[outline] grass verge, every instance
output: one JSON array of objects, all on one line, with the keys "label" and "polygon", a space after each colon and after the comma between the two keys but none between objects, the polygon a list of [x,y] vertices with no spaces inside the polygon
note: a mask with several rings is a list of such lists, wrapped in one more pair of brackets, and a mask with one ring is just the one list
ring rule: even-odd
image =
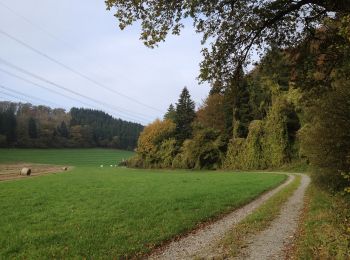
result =
[{"label": "grass verge", "polygon": [[311,184],[306,193],[306,205],[300,226],[294,250],[294,254],[290,259],[350,259],[350,202],[346,198],[339,195],[334,195],[322,190],[313,184]]},{"label": "grass verge", "polygon": [[283,205],[298,187],[301,181],[301,176],[298,175],[289,185],[280,191],[272,197],[263,205],[256,210],[250,215],[237,225],[234,228],[225,238],[221,243],[221,245],[223,248],[224,256],[231,257],[237,256],[240,252],[242,248],[246,247],[247,238],[267,228],[272,221],[277,217]]}]

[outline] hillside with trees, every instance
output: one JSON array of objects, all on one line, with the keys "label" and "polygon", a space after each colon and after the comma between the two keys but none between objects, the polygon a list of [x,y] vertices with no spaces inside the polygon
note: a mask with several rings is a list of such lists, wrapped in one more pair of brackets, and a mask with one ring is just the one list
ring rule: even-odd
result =
[{"label": "hillside with trees", "polygon": [[101,111],[79,108],[72,108],[68,113],[63,109],[54,109],[44,106],[34,106],[29,104],[6,102],[0,102],[0,147],[7,147],[36,148],[61,148],[65,147],[70,148],[97,147],[116,148],[121,149],[132,150],[135,148],[139,134],[143,130],[143,126],[139,124],[125,121],[120,119],[116,119],[109,115]]}]

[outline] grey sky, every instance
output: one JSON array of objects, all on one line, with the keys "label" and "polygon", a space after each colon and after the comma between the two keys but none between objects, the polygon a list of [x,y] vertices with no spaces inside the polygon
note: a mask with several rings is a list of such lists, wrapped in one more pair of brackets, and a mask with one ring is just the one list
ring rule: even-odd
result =
[{"label": "grey sky", "polygon": [[[0,30],[9,34],[62,63],[82,73],[95,81],[157,109],[157,111],[110,92],[58,65],[19,44],[0,33],[0,58],[62,86],[104,103],[99,105],[67,92],[10,68],[0,62],[0,68],[55,90],[83,101],[84,104],[63,97],[9,76],[0,71],[0,85],[47,101],[46,105],[68,109],[73,106],[87,107],[86,103],[93,104],[92,108],[98,108],[123,119],[147,123],[163,116],[170,103],[175,103],[183,87],[187,86],[194,100],[198,104],[205,98],[209,90],[207,85],[198,85],[196,78],[198,74],[201,57],[200,35],[195,34],[190,25],[185,29],[180,37],[171,36],[157,48],[152,50],[145,47],[139,39],[140,28],[136,25],[120,32],[112,12],[106,11],[104,1],[82,0],[33,0],[29,1],[19,0],[0,0]],[[21,95],[5,90],[0,87],[0,100],[7,100],[20,101],[1,92],[5,92],[17,96]],[[28,100],[35,104],[43,104],[39,100],[35,101],[21,96],[23,101]],[[3,5],[5,5],[26,19],[21,19]]]}]

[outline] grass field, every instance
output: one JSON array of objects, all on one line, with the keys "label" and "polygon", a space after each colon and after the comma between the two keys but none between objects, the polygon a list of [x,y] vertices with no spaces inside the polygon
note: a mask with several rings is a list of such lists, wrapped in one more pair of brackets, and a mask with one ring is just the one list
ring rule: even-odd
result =
[{"label": "grass field", "polygon": [[63,165],[80,166],[98,166],[102,164],[107,166],[108,165],[114,165],[118,162],[125,158],[132,156],[133,152],[110,149],[0,149],[0,163],[15,162],[20,162],[43,163]]},{"label": "grass field", "polygon": [[118,258],[146,253],[163,241],[190,230],[200,223],[245,204],[261,193],[281,183],[286,176],[267,173],[240,173],[139,170],[115,168],[99,168],[100,163],[108,164],[129,154],[121,151],[94,149],[90,150],[1,150],[0,161],[5,162],[20,160],[41,163],[68,164],[76,166],[73,171],[26,179],[18,181],[0,182],[0,258],[69,258],[73,257],[104,258]]}]

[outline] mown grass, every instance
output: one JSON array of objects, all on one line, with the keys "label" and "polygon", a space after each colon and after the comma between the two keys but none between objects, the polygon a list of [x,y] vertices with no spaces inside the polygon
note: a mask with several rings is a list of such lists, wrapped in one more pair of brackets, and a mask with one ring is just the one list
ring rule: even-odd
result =
[{"label": "mown grass", "polygon": [[[38,177],[0,183],[0,259],[21,258],[31,259],[64,258],[121,258],[141,255],[148,252],[165,241],[193,229],[200,223],[232,210],[250,201],[263,192],[281,183],[287,177],[269,173],[239,173],[217,172],[171,171],[141,170],[104,167],[99,167],[103,159],[107,165],[118,156],[113,150],[85,150],[75,150],[12,150],[4,154],[1,149],[0,160],[4,162],[18,161],[59,164],[68,164],[76,166],[72,171]],[[102,158],[104,153],[108,158]]]},{"label": "mown grass", "polygon": [[20,162],[43,163],[62,165],[83,166],[93,166],[106,165],[104,166],[114,165],[121,161],[123,158],[126,159],[133,155],[134,152],[111,149],[0,149],[0,163]]},{"label": "mown grass", "polygon": [[306,206],[303,219],[300,223],[300,229],[293,258],[298,259],[350,259],[350,203],[348,199],[339,195],[333,195],[319,188],[315,184],[311,184],[307,191],[306,198]]},{"label": "mown grass", "polygon": [[267,228],[270,224],[278,215],[283,205],[298,187],[301,181],[301,176],[296,176],[294,180],[286,187],[274,195],[270,199],[241,222],[233,228],[221,242],[221,246],[223,247],[224,251],[224,256],[232,257],[237,256],[240,252],[242,248],[246,247],[248,237],[257,233]]}]

